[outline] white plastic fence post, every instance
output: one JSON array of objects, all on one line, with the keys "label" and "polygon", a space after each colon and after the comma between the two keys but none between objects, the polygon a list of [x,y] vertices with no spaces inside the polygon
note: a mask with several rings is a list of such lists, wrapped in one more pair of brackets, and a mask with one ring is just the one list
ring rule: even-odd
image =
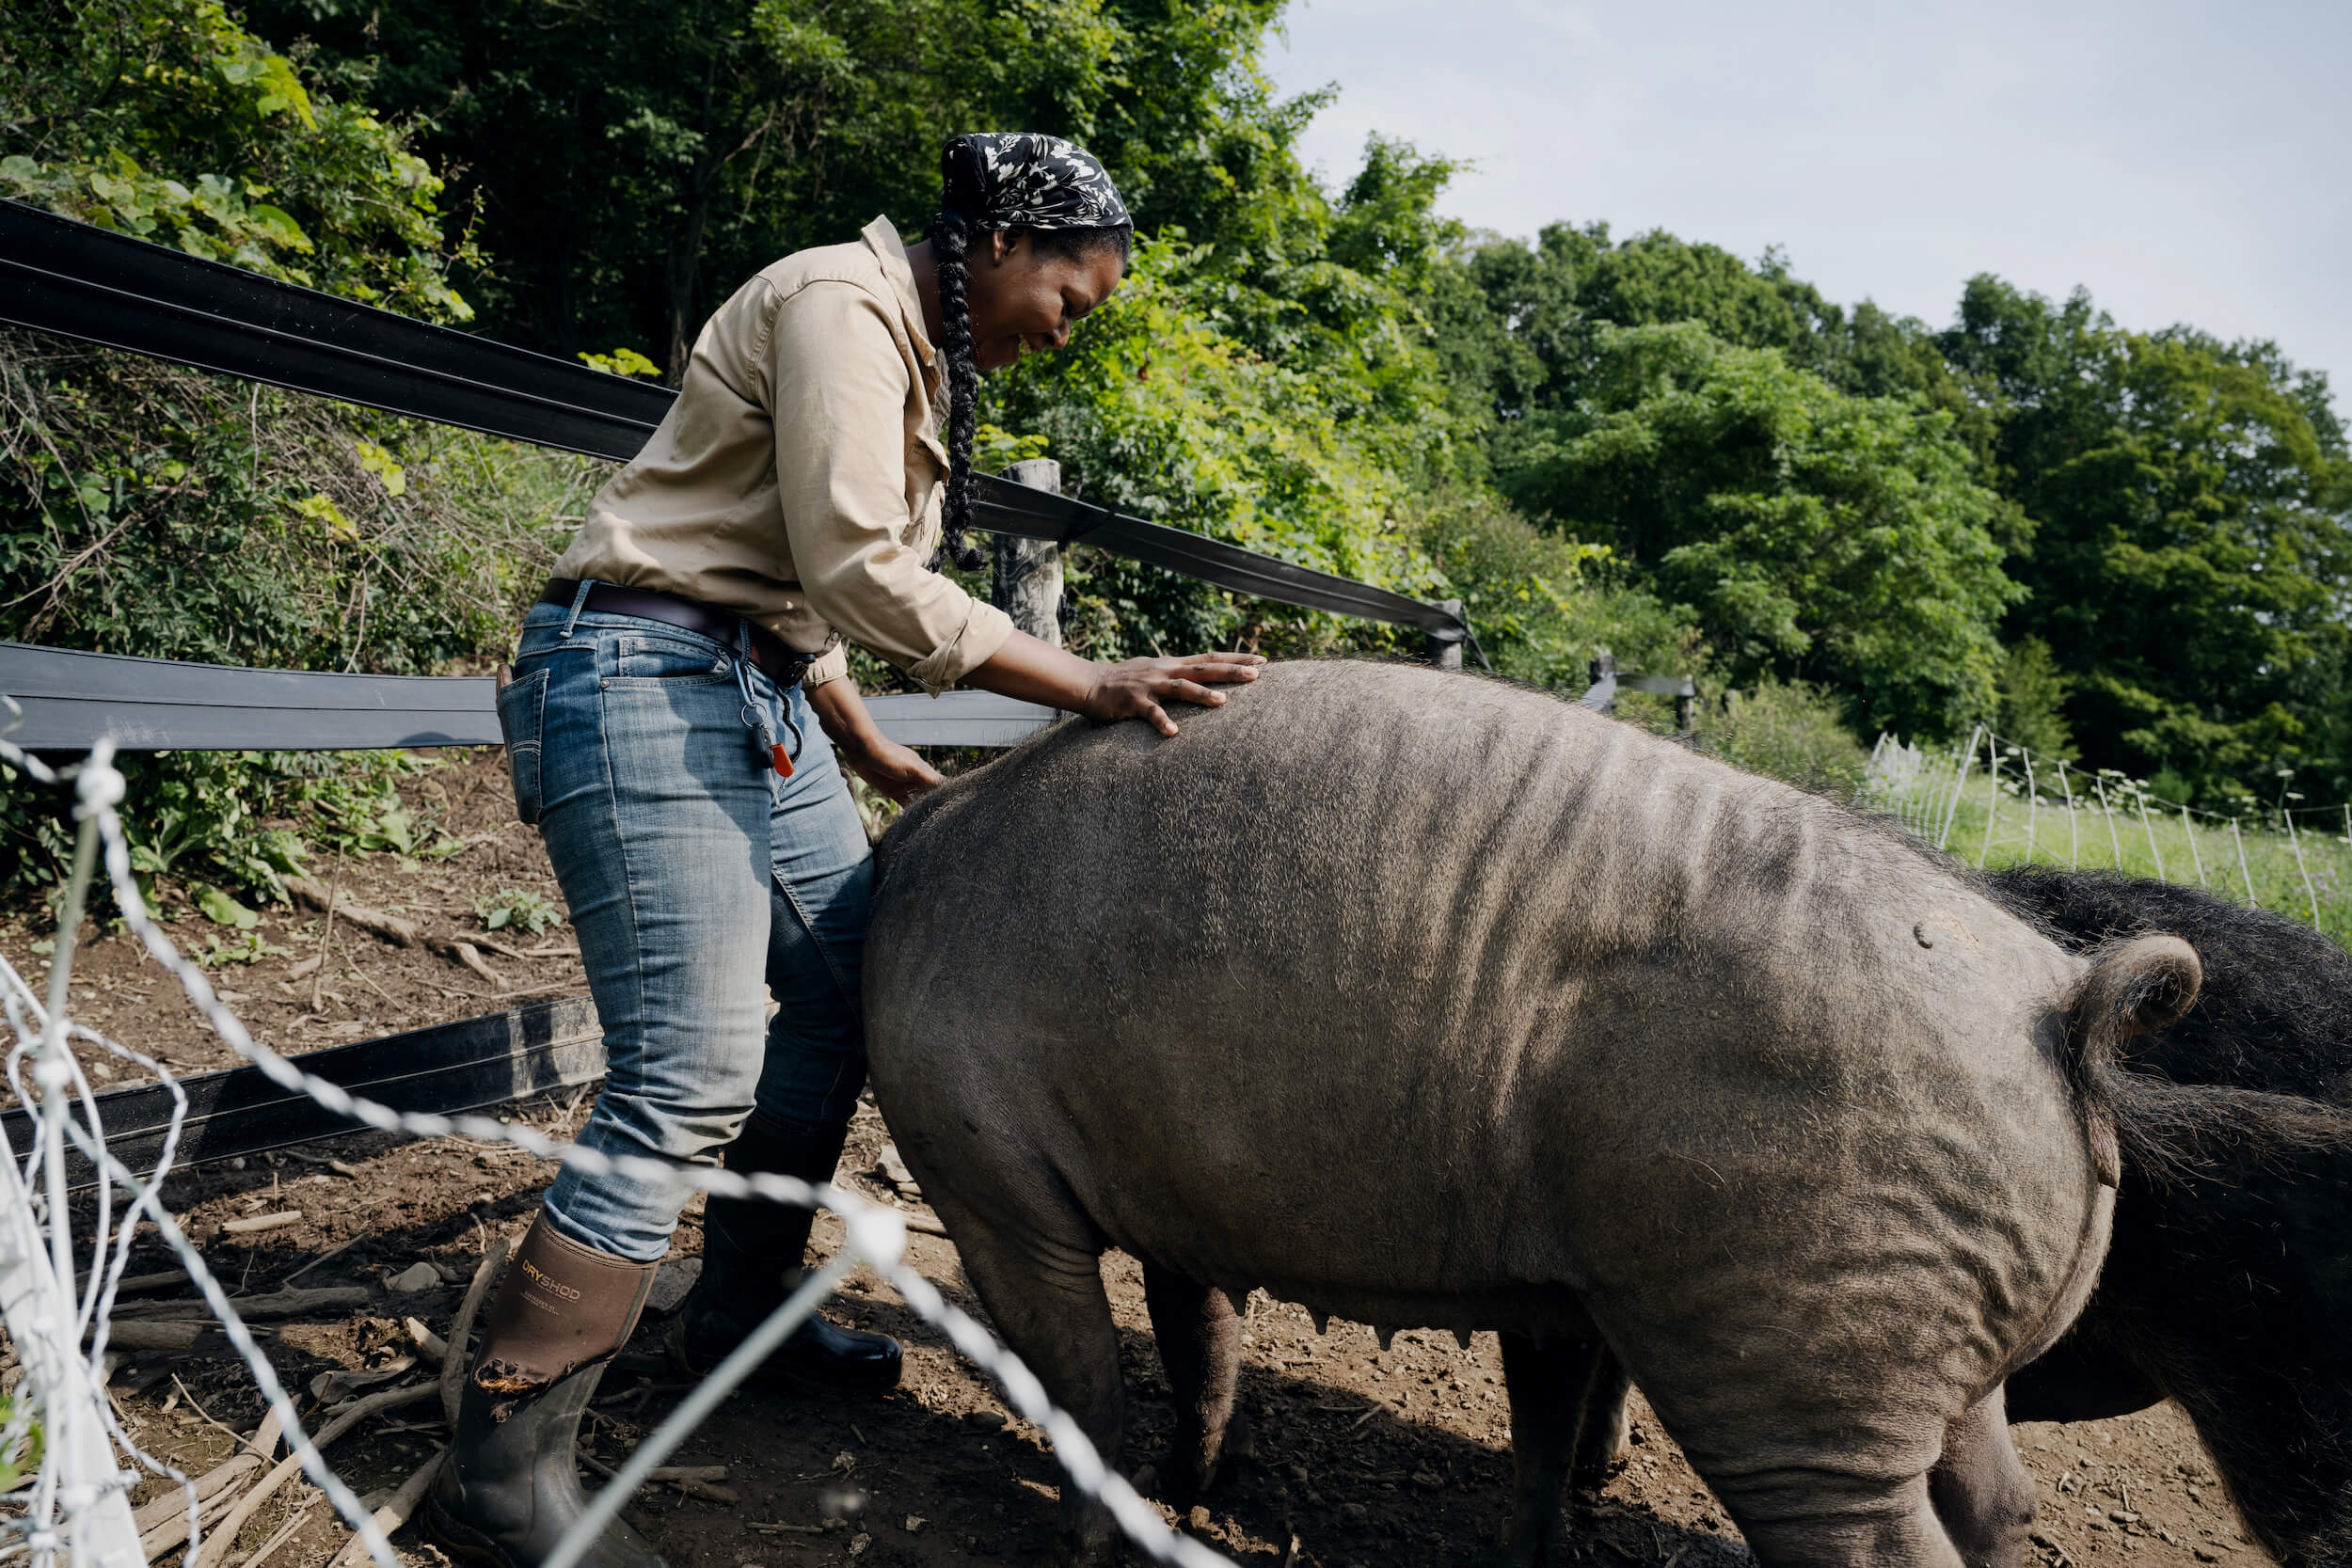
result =
[{"label": "white plastic fence post", "polygon": [[2124,867],[2121,858],[2120,838],[2113,817],[2111,802],[2105,793],[2104,779],[2094,776],[2094,784],[2109,836],[2115,870],[2122,871]]},{"label": "white plastic fence post", "polygon": [[2188,842],[2201,888],[2210,888],[2201,864],[2201,855],[2197,845],[2195,829],[2190,817],[2189,808],[2183,803],[2181,814],[2185,834]]},{"label": "white plastic fence post", "polygon": [[2162,855],[2153,835],[2152,821],[2147,807],[2148,797],[2144,788],[2135,781],[2133,791],[2158,879],[2169,879]]},{"label": "white plastic fence post", "polygon": [[1972,765],[1978,737],[1984,733],[1984,728],[1980,723],[1973,730],[1966,752],[1962,761],[1948,799],[1936,843],[1938,849],[1947,847],[1961,795],[1969,770]]},{"label": "white plastic fence post", "polygon": [[[26,1391],[37,1406],[46,1451],[32,1500],[36,1560],[56,1556],[40,1549],[40,1538],[60,1528],[76,1568],[142,1568],[145,1561],[121,1471],[99,1411],[94,1380],[83,1357],[64,1148],[66,1121],[72,1115],[72,1067],[65,1041],[72,959],[99,849],[100,823],[86,788],[76,850],[53,953],[47,1017],[36,1061],[35,1077],[40,1091],[40,1149],[49,1249],[45,1259],[33,1241],[29,1195],[20,1185],[12,1160],[0,1158],[0,1198],[11,1219],[0,1234],[0,1309],[26,1369]],[[102,743],[94,761],[111,777],[111,746]],[[93,1271],[103,1270],[104,1258],[93,1257]]]},{"label": "white plastic fence post", "polygon": [[1993,840],[1999,791],[2000,751],[1998,738],[1987,733],[1989,757],[1988,777],[1989,787],[1986,821],[1977,863],[1979,868],[1983,868]]},{"label": "white plastic fence post", "polygon": [[2250,908],[2258,906],[2244,848],[2239,818],[2233,816],[2231,824],[2233,835],[2246,890],[2246,904]]},{"label": "white plastic fence post", "polygon": [[2025,863],[2030,866],[2036,850],[2038,813],[2038,789],[2031,763],[2030,751],[2020,746],[2021,760],[2026,778],[2026,796],[2027,814]]},{"label": "white plastic fence post", "polygon": [[2069,827],[2069,869],[2078,869],[2078,830],[2075,805],[2072,799],[2065,760],[2061,758],[2058,765],[2059,775]]},{"label": "white plastic fence post", "polygon": [[2281,806],[2281,815],[2286,823],[2298,871],[2307,893],[2312,924],[2316,928],[2319,924],[2319,914],[2315,893],[2292,816],[2292,809]]}]

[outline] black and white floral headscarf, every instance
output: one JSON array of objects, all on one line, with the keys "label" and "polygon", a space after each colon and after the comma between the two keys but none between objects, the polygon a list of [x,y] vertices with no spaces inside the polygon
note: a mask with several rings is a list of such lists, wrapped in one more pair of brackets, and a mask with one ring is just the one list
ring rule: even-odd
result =
[{"label": "black and white floral headscarf", "polygon": [[942,155],[947,206],[979,229],[993,230],[1022,229],[1048,230],[1132,226],[1130,214],[1103,165],[1088,151],[1062,138],[1036,133],[974,133],[951,138]]}]

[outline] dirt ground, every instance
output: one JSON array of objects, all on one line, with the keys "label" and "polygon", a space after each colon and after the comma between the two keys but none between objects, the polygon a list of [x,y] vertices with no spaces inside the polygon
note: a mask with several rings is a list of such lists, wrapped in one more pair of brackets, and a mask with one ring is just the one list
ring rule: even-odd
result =
[{"label": "dirt ground", "polygon": [[[780,1568],[858,1560],[861,1566],[1025,1560],[1047,1548],[1060,1474],[1039,1432],[1007,1416],[994,1391],[877,1280],[861,1271],[837,1304],[841,1320],[898,1336],[909,1347],[903,1386],[882,1401],[843,1405],[756,1392],[738,1393],[670,1463],[726,1467],[714,1491],[655,1485],[631,1507],[674,1568]],[[1258,1442],[1206,1504],[1170,1520],[1242,1561],[1335,1568],[1479,1562],[1506,1516],[1510,1433],[1494,1337],[1481,1334],[1466,1353],[1445,1333],[1404,1333],[1383,1353],[1368,1328],[1335,1322],[1322,1338],[1300,1307],[1252,1298],[1243,1396]],[[386,1370],[417,1354],[405,1318],[444,1333],[493,1234],[520,1235],[551,1167],[505,1146],[365,1134],[176,1175],[165,1198],[236,1295],[334,1286],[365,1288],[366,1307],[275,1326],[266,1348],[287,1386],[342,1398],[326,1374]],[[2042,1494],[2035,1554],[2047,1565],[2114,1558],[2155,1565],[2265,1560],[2244,1533],[2184,1415],[2170,1405],[2118,1421],[2017,1429]],[[580,969],[570,955],[489,959],[503,990],[428,948],[393,946],[338,923],[324,981],[287,973],[323,942],[317,914],[280,912],[262,930],[286,954],[215,970],[215,982],[261,1037],[292,1053],[496,1009],[511,998],[577,990]],[[445,831],[467,839],[466,852],[437,864],[371,855],[342,869],[342,896],[449,930],[480,929],[473,898],[511,888],[557,895],[534,834],[514,824],[496,757],[476,755],[426,777]],[[1724,1515],[1645,1409],[1638,1407],[1633,1454],[1598,1500],[1579,1504],[1570,1536],[1581,1561],[1698,1567],[1747,1559]],[[262,1415],[249,1374],[224,1343],[126,1355],[111,1385],[134,1439],[194,1474],[221,1462]],[[91,942],[75,967],[77,1009],[87,1021],[189,1071],[230,1066],[230,1056],[129,942],[116,936]],[[607,1378],[585,1431],[592,1457],[615,1465],[682,1395],[658,1353],[664,1320],[655,1311]],[[1134,1262],[1116,1254],[1104,1262],[1136,1405],[1122,1467],[1133,1472],[1155,1455],[1173,1425]],[[421,1402],[368,1420],[330,1450],[337,1470],[363,1495],[390,1490],[433,1456],[444,1440],[437,1405]],[[297,1480],[254,1514],[238,1533],[241,1557],[273,1541],[267,1568],[321,1568],[348,1537],[314,1491]],[[879,1168],[888,1132],[869,1101],[855,1124],[843,1173],[875,1198],[928,1215]],[[914,1234],[910,1261],[965,1310],[979,1313],[946,1239]],[[587,1105],[577,1093],[509,1108],[553,1133],[577,1129]],[[0,926],[0,953],[31,976],[44,969],[32,929]],[[170,1259],[151,1237],[141,1241],[130,1272],[165,1271]],[[680,1227],[675,1258],[699,1253],[699,1205]],[[225,1229],[236,1219],[292,1213],[299,1218],[259,1233]],[[414,1560],[437,1556],[410,1528],[394,1537]],[[212,928],[193,916],[173,928],[192,947]],[[818,1221],[817,1249],[829,1252],[840,1231],[829,1214]],[[421,1359],[377,1388],[432,1376]],[[516,948],[567,946],[564,927]],[[191,1297],[167,1287],[140,1301]]]}]

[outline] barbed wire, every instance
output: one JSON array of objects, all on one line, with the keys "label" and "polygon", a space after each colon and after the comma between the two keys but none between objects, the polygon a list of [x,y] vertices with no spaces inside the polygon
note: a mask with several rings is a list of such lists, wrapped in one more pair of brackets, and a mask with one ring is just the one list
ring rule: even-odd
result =
[{"label": "barbed wire", "polygon": [[[269,1412],[254,1441],[274,1449],[277,1433],[380,1568],[401,1568],[387,1538],[306,1434],[270,1361],[159,1194],[175,1160],[187,1098],[166,1065],[67,1018],[74,934],[99,866],[127,929],[172,977],[215,1035],[271,1081],[367,1128],[416,1137],[455,1137],[504,1144],[593,1176],[615,1175],[719,1196],[834,1209],[844,1219],[844,1243],[648,1435],[554,1549],[543,1568],[569,1568],[657,1466],[861,1263],[873,1267],[916,1314],[998,1384],[1015,1413],[1045,1433],[1072,1485],[1106,1509],[1120,1531],[1151,1560],[1187,1568],[1232,1568],[1228,1559],[1172,1528],[1110,1465],[1020,1360],[906,1262],[904,1219],[842,1188],[770,1173],[745,1174],[606,1152],[550,1138],[528,1123],[395,1110],[308,1073],[252,1035],[149,913],[134,874],[119,811],[127,786],[103,741],[81,764],[57,770],[0,738],[0,758],[42,783],[75,785],[76,850],[44,1006],[24,977],[0,958],[0,996],[18,1040],[6,1064],[34,1134],[20,1186],[13,1161],[0,1160],[0,1183],[15,1189],[0,1221],[0,1268],[27,1267],[43,1310],[0,1300],[33,1386],[37,1359],[45,1375],[0,1430],[0,1457],[14,1453],[39,1421],[93,1419],[113,1449],[186,1491],[187,1564],[199,1561],[202,1501],[186,1474],[141,1451],[120,1429],[105,1393],[104,1348],[111,1311],[139,1220],[152,1222],[250,1372]],[[76,1481],[56,1440],[45,1441],[29,1509],[0,1558],[22,1553],[39,1568],[55,1568],[61,1552],[87,1551],[94,1512],[110,1497],[127,1524],[127,1493],[140,1472],[116,1467],[99,1481]],[[170,1089],[175,1105],[156,1166],[141,1177],[106,1148],[100,1101],[65,1041],[79,1038],[133,1064]],[[88,1288],[76,1297],[62,1151],[70,1141],[99,1173]],[[114,1189],[130,1200],[108,1247]],[[119,1563],[90,1553],[101,1568],[142,1568],[143,1553]],[[26,1093],[19,1067],[30,1055],[39,1094]],[[47,1173],[39,1212],[31,1196],[37,1168]]]}]

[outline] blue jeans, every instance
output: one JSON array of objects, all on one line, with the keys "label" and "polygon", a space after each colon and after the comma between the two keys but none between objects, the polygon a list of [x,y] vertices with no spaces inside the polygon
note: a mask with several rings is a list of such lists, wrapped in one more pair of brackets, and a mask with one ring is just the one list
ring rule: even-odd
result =
[{"label": "blue jeans", "polygon": [[[498,696],[519,813],[539,827],[567,903],[605,1037],[609,1074],[580,1143],[606,1153],[705,1163],[735,1138],[750,1112],[804,1130],[841,1126],[852,1116],[866,1071],[858,990],[872,880],[870,848],[845,779],[802,690],[783,691],[737,647],[655,621],[541,604],[526,618],[513,681]],[[675,1182],[583,1174],[567,1164],[545,1197],[548,1221],[580,1243],[641,1263],[663,1257],[688,1190]],[[795,771],[785,781],[771,768],[771,743],[786,745]]]}]

